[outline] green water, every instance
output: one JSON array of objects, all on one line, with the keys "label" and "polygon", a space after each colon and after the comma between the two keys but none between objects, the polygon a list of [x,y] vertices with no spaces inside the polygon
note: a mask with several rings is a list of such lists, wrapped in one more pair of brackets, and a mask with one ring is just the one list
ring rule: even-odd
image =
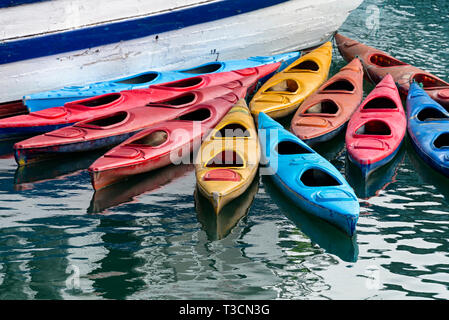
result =
[{"label": "green water", "polygon": [[[276,188],[268,177],[260,177],[243,196],[226,208],[219,223],[214,220],[208,203],[194,195],[195,183],[193,168],[189,166],[170,167],[154,173],[140,176],[103,193],[93,194],[86,168],[98,155],[93,155],[65,162],[57,161],[26,170],[16,170],[14,158],[0,158],[0,299],[424,299],[449,299],[449,181],[428,167],[417,157],[407,140],[395,160],[363,185],[345,159],[344,137],[340,136],[316,149],[345,174],[360,198],[361,213],[355,238],[350,239],[331,226],[297,210]],[[396,57],[425,69],[447,80],[449,61],[449,4],[445,1],[378,1],[368,0],[353,12],[340,31],[344,34],[391,53]],[[331,75],[345,64],[335,49]],[[371,4],[380,10],[378,28],[374,19]],[[365,94],[373,87],[367,83]]]}]

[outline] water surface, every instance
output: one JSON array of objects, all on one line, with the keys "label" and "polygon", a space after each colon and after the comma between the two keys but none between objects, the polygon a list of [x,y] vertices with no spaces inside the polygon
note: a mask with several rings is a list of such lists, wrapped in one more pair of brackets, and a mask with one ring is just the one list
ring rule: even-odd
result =
[{"label": "water surface", "polygon": [[[362,183],[346,159],[343,135],[316,149],[345,174],[360,198],[361,210],[356,236],[350,239],[331,226],[300,211],[279,192],[268,177],[260,177],[243,196],[229,206],[218,221],[210,214],[211,206],[196,194],[193,166],[169,167],[159,171],[137,177],[106,191],[94,193],[86,169],[95,158],[95,154],[67,161],[57,161],[19,171],[13,158],[7,155],[0,159],[0,299],[449,299],[449,181],[431,169],[418,158],[407,140],[396,159],[366,183]],[[448,80],[449,58],[449,4],[445,1],[368,0],[353,12],[340,31],[344,34],[386,51],[398,58],[420,67]],[[346,64],[335,49],[331,75]],[[365,95],[373,86],[366,83]],[[380,13],[377,26],[376,13],[378,8]],[[71,281],[79,276],[79,283]]]}]

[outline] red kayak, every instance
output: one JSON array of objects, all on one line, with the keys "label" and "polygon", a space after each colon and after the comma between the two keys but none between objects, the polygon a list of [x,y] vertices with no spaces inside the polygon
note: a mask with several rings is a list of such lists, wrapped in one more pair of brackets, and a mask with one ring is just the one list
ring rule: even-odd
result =
[{"label": "red kayak", "polygon": [[366,179],[371,172],[392,160],[399,148],[404,138],[406,130],[406,117],[398,90],[391,75],[387,75],[374,89],[366,98],[354,113],[348,124],[346,135],[346,146],[349,159],[360,168],[363,175]]},{"label": "red kayak", "polygon": [[[229,104],[235,103],[239,99],[245,97],[248,87],[242,87],[239,81],[220,86],[208,87],[188,92],[169,100],[158,101],[142,107],[132,108],[128,110],[116,112],[103,116],[84,121],[19,142],[14,145],[16,161],[19,165],[23,165],[47,159],[54,156],[77,152],[84,152],[114,146],[122,142],[141,130],[158,123],[178,118],[200,121],[221,113],[220,108],[228,108]],[[218,101],[211,109],[200,107],[211,100]],[[222,97],[217,100],[212,100],[218,97]]]},{"label": "red kayak", "polygon": [[112,93],[90,98],[66,103],[63,107],[55,107],[32,113],[25,115],[21,115],[3,119],[0,119],[0,140],[9,139],[23,136],[36,135],[55,130],[59,128],[71,125],[77,122],[106,115],[113,112],[117,112],[127,110],[134,107],[144,106],[152,102],[170,99],[189,91],[209,87],[230,84],[237,82],[244,86],[250,87],[255,86],[257,81],[277,70],[281,63],[271,64],[229,72],[203,75],[158,85],[153,85],[146,89],[141,89],[125,91],[118,93]]},{"label": "red kayak", "polygon": [[216,125],[238,100],[236,98],[233,102],[229,99],[218,98],[207,103],[197,106],[198,109],[209,110],[210,117],[201,121],[181,120],[173,120],[162,122],[140,132],[114,148],[98,159],[89,167],[89,171],[93,187],[97,190],[124,179],[130,176],[160,168],[178,162],[200,146],[202,137],[215,127]]},{"label": "red kayak", "polygon": [[366,78],[375,83],[381,81],[387,74],[391,74],[395,82],[398,86],[400,92],[403,96],[407,95],[411,83],[415,81],[422,84],[425,91],[436,101],[447,108],[449,108],[449,83],[439,78],[432,74],[394,58],[382,51],[368,46],[336,33],[335,38],[339,50],[341,54],[346,61],[350,61],[357,56],[364,64]]}]

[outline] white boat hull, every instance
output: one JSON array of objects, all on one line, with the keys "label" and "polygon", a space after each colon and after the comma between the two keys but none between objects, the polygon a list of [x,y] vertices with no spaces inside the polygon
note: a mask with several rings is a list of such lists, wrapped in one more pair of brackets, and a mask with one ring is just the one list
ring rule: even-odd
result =
[{"label": "white boat hull", "polygon": [[[312,47],[327,41],[343,23],[350,12],[360,4],[362,0],[292,0],[260,9],[204,23],[196,24],[165,32],[145,36],[134,39],[49,55],[14,61],[10,61],[0,64],[0,102],[19,100],[26,94],[54,89],[69,85],[80,85],[91,82],[112,79],[149,70],[168,70],[192,67],[202,63],[218,60],[241,59],[257,55],[269,55]],[[88,21],[80,21],[80,12],[75,9],[71,0],[72,14],[79,18],[70,20],[66,16],[65,25],[60,22],[49,23],[53,28],[44,28],[36,34],[30,34],[33,20],[22,21],[23,28],[17,31],[18,36],[14,37],[13,28],[6,28],[0,35],[0,59],[2,48],[14,42],[35,38],[57,35],[63,33],[70,35],[71,26],[66,23],[71,20],[73,28],[82,29],[83,22],[95,26],[92,11]],[[0,25],[17,21],[20,12],[32,12],[38,9],[43,11],[58,2],[68,3],[64,0],[48,1],[8,8],[0,9]],[[152,12],[172,11],[183,2],[188,6],[198,7],[198,1],[165,0],[160,2],[160,11],[154,3],[139,10],[153,10]],[[124,12],[128,17],[113,16],[115,21],[137,19],[135,14],[130,18],[130,12]],[[127,6],[134,3],[136,8],[138,0],[126,1]],[[81,8],[81,3],[88,0],[79,0],[77,8]],[[214,3],[220,1],[204,1],[200,3]],[[143,17],[149,13],[139,12]],[[45,24],[41,17],[39,25]],[[115,11],[120,11],[116,4]],[[97,25],[104,26],[104,22]]]}]

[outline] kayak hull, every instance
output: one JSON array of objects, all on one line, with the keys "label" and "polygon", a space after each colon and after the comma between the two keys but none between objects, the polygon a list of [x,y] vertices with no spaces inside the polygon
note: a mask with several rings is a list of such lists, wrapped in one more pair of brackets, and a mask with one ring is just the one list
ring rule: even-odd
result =
[{"label": "kayak hull", "polygon": [[385,52],[363,44],[339,34],[335,34],[335,39],[340,53],[346,61],[351,61],[354,57],[359,57],[363,64],[366,72],[366,78],[375,84],[379,83],[387,74],[391,75],[398,86],[399,91],[403,98],[407,96],[410,86],[413,81],[422,82],[427,93],[436,101],[446,108],[449,108],[449,84],[443,80],[430,73],[392,57]]},{"label": "kayak hull", "polygon": [[[407,99],[407,111],[408,123],[407,128],[413,146],[419,156],[429,165],[442,174],[449,177],[449,146],[444,138],[442,143],[440,138],[449,136],[449,112],[441,105],[435,101],[422,89],[415,82],[411,86]],[[429,116],[425,116],[426,113],[433,115]]]},{"label": "kayak hull", "polygon": [[362,174],[366,179],[371,172],[392,160],[397,152],[405,136],[407,124],[406,117],[398,91],[391,75],[387,75],[373,90],[359,106],[348,123],[345,139],[347,152],[349,159],[361,169]]},{"label": "kayak hull", "polygon": [[[360,211],[358,200],[353,190],[338,170],[328,161],[317,153],[293,134],[287,131],[279,124],[261,112],[258,121],[263,161],[266,165],[266,174],[271,176],[276,185],[299,207],[305,211],[326,221],[338,228],[350,236],[354,235]],[[262,141],[264,135],[267,142]],[[265,135],[261,133],[265,129]]]},{"label": "kayak hull", "polygon": [[[22,100],[29,112],[33,112],[63,105],[68,102],[84,99],[108,93],[120,92],[126,90],[145,89],[152,85],[176,81],[191,77],[214,73],[228,72],[243,69],[257,67],[261,65],[276,63],[281,62],[280,69],[281,69],[295,60],[301,55],[299,51],[271,56],[263,57],[252,57],[248,59],[240,60],[233,60],[221,62],[211,62],[192,68],[192,71],[186,70],[160,72],[156,71],[149,71],[111,81],[92,83],[80,86],[70,86],[59,89],[26,95]],[[151,75],[155,78],[142,83],[133,83],[132,79],[138,79]],[[209,70],[214,67],[213,72],[194,72],[194,70]]]},{"label": "kayak hull", "polygon": [[360,60],[356,58],[346,65],[340,71],[327,81],[315,92],[308,97],[300,106],[291,121],[291,131],[302,140],[308,143],[324,142],[334,137],[345,128],[345,125],[348,121],[361,102],[363,97],[363,68]]}]

